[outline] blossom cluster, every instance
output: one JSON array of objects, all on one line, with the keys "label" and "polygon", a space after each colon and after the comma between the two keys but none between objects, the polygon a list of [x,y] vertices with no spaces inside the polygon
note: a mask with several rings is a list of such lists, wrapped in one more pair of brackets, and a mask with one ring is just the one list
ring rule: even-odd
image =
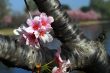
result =
[{"label": "blossom cluster", "polygon": [[20,35],[23,40],[25,40],[27,46],[28,45],[36,47],[39,47],[40,45],[39,44],[40,42],[45,43],[51,42],[53,39],[53,38],[50,34],[51,29],[52,31],[51,23],[55,21],[54,20],[53,17],[49,16],[48,16],[44,13],[42,13],[38,16],[33,17],[35,18],[31,18],[27,19],[27,22],[26,22],[28,26],[26,27],[27,26],[19,27],[19,28],[14,30],[14,32],[16,35]]}]

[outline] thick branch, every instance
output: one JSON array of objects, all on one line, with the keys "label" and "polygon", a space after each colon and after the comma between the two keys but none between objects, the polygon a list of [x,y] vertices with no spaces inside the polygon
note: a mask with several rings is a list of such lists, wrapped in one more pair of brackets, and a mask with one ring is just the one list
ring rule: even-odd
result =
[{"label": "thick branch", "polygon": [[[55,21],[52,25],[52,26],[57,37],[61,40],[63,44],[62,48],[62,52],[61,54],[64,60],[65,59],[70,59],[70,60],[72,64],[72,69],[75,69],[82,70],[88,73],[106,73],[105,71],[106,71],[108,63],[108,58],[106,52],[106,51],[103,46],[100,42],[88,40],[85,38],[80,38],[82,37],[81,32],[78,31],[74,24],[63,10],[61,9],[60,4],[58,0],[34,0],[38,6],[39,10],[45,12],[49,15],[53,16],[55,20]],[[43,48],[39,50],[38,50],[34,48],[33,49],[30,47],[25,45],[19,44],[21,43],[17,41],[11,37],[5,36],[0,36],[0,57],[2,61],[6,60],[12,63],[11,65],[23,68],[27,68],[31,69],[35,67],[36,64],[41,63],[42,65],[49,62],[50,61],[52,61],[54,57],[54,51],[52,50],[47,49]],[[100,69],[100,72],[99,71]]]},{"label": "thick branch", "polygon": [[0,60],[5,64],[8,66],[17,67],[23,68],[28,70],[29,68],[29,70],[34,69],[36,64],[42,64],[49,63],[47,62],[54,60],[52,59],[53,55],[52,56],[53,51],[51,49],[51,53],[50,50],[46,49],[43,48],[38,50],[35,48],[30,47],[20,43],[20,42],[17,41],[16,36],[15,38],[11,36],[12,37],[6,36],[4,36],[0,35]]},{"label": "thick branch", "polygon": [[97,69],[98,70],[99,70],[103,73],[107,70],[102,69],[104,68],[102,67],[107,67],[108,62],[107,58],[107,54],[105,49],[102,44],[102,43],[95,41],[89,40],[83,36],[83,35],[79,30],[77,26],[76,28],[75,22],[71,21],[71,20],[67,14],[64,10],[62,10],[60,2],[57,0],[34,0],[40,11],[43,12],[47,13],[49,15],[53,16],[55,20],[55,21],[52,25],[53,28],[56,35],[59,40],[61,40],[63,44],[62,49],[62,57],[65,59],[70,59],[72,64],[73,64],[73,68],[75,68],[79,69],[84,70],[88,73],[98,73]]}]

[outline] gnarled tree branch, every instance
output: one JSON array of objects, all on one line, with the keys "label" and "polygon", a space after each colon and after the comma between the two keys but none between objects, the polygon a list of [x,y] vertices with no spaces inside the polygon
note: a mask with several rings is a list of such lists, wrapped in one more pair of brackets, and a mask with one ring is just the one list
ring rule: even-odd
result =
[{"label": "gnarled tree branch", "polygon": [[[88,40],[81,32],[77,27],[75,27],[76,25],[74,21],[71,21],[71,20],[67,14],[64,10],[62,10],[60,2],[57,0],[34,0],[36,4],[38,7],[38,8],[41,12],[45,12],[49,15],[53,16],[55,20],[55,21],[52,25],[53,28],[56,35],[59,40],[61,40],[63,44],[62,49],[62,56],[66,59],[70,58],[72,65],[73,63],[73,68],[75,68],[83,70],[88,73],[101,73],[101,72],[104,73],[104,72],[106,73],[106,70],[108,65],[108,59],[106,51],[102,44],[103,43],[101,43],[97,41]],[[106,69],[103,69],[103,66],[106,67]],[[100,70],[100,72],[99,71],[97,70]]]},{"label": "gnarled tree branch", "polygon": [[[83,36],[83,35],[79,30],[74,23],[68,16],[65,11],[62,10],[60,6],[61,6],[58,0],[34,0],[36,4],[37,6],[38,4],[38,8],[41,12],[45,12],[49,15],[53,16],[55,20],[55,21],[52,25],[54,31],[57,38],[62,41],[63,45],[62,46],[62,51],[61,55],[63,59],[70,59],[72,65],[71,69],[81,70],[86,72],[87,73],[106,73],[106,72],[108,68],[108,57],[105,49],[101,43],[97,41],[88,40],[88,39]],[[6,36],[0,36],[0,58],[3,62],[8,63],[7,65],[9,65],[10,64],[8,62],[10,62],[11,62],[11,66],[15,66],[28,69],[32,69],[36,66],[34,65],[41,63],[42,65],[49,62],[49,61],[53,60],[54,54],[54,50],[51,50],[43,48],[39,50],[36,50],[34,47],[33,49],[30,47],[23,44],[19,44],[21,43],[17,41],[12,37]],[[9,61],[6,62],[4,61]]]},{"label": "gnarled tree branch", "polygon": [[43,64],[41,65],[48,63],[48,62],[53,60],[52,57],[54,57],[52,53],[55,53],[53,52],[55,51],[44,48],[37,50],[35,49],[37,48],[33,48],[28,46],[24,44],[22,44],[18,41],[17,37],[9,36],[11,37],[7,36],[4,36],[0,35],[0,61],[1,61],[8,66],[17,67],[19,67],[25,69],[30,70],[34,69],[36,64]]}]

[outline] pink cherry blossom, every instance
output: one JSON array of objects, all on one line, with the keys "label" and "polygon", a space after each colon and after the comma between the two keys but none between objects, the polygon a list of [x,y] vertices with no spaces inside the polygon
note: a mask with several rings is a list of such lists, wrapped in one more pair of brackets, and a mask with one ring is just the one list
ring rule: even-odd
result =
[{"label": "pink cherry blossom", "polygon": [[66,60],[62,60],[61,55],[60,57],[61,49],[58,49],[57,53],[55,55],[55,60],[58,65],[58,67],[55,66],[52,70],[52,73],[70,73],[68,72],[67,72],[67,68],[69,68],[71,64],[70,61],[71,60],[64,61]]},{"label": "pink cherry blossom", "polygon": [[39,38],[42,42],[46,43],[47,42],[51,42],[53,39],[51,35],[49,33],[52,29],[51,24],[54,20],[53,17],[49,16],[48,18],[47,15],[45,13],[41,13],[40,16],[36,16],[32,19],[29,19],[28,18],[27,23],[29,26],[29,27],[33,28],[31,29],[35,31],[33,32],[38,31],[39,33]]},{"label": "pink cherry blossom", "polygon": [[53,41],[53,37],[48,33],[45,34],[42,36],[43,35],[39,36],[39,38],[40,40],[45,43],[50,42],[51,42]]},{"label": "pink cherry blossom", "polygon": [[44,13],[40,13],[42,14],[40,16],[36,16],[32,19],[27,19],[27,24],[33,28],[33,30],[39,30],[37,31],[42,30],[48,31],[52,29],[51,25],[49,25],[53,22],[54,22],[53,16],[52,18],[51,16],[47,17],[48,16]]},{"label": "pink cherry blossom", "polygon": [[[33,47],[38,46],[38,42],[39,43],[37,38],[36,37],[34,33],[34,31],[30,30],[32,28],[27,27],[29,28],[27,28],[23,26],[24,27],[19,27],[19,28],[14,30],[14,32],[16,35],[20,35],[20,40],[24,43],[25,40],[26,45],[35,46]],[[29,31],[28,32],[28,30],[29,30]],[[37,33],[37,32],[36,31],[36,33]],[[37,35],[37,37],[38,37],[38,36]]]},{"label": "pink cherry blossom", "polygon": [[56,67],[56,66],[52,69],[52,73],[70,73],[68,72],[67,72],[67,68],[69,68],[71,64],[70,61],[71,60],[66,60],[68,61],[64,61],[60,67]]},{"label": "pink cherry blossom", "polygon": [[39,44],[37,43],[39,43],[37,38],[36,37],[34,33],[29,33],[25,32],[23,35],[23,36],[26,40],[26,45],[35,46]]}]

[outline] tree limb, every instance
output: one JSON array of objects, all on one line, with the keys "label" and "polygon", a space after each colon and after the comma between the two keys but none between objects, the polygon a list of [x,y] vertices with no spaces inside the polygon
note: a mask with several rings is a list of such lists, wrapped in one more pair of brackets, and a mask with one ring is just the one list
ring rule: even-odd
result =
[{"label": "tree limb", "polygon": [[[60,4],[58,0],[34,0],[38,6],[39,10],[45,12],[49,15],[53,16],[55,20],[55,21],[52,25],[52,26],[57,38],[62,41],[63,45],[62,46],[62,51],[61,55],[63,59],[68,59],[70,60],[72,64],[71,68],[73,71],[73,69],[85,71],[87,73],[106,73],[106,72],[108,68],[108,59],[106,51],[104,47],[103,48],[103,44],[97,41],[88,40],[87,38],[83,36],[83,35],[79,30],[71,19],[67,16],[66,12],[61,9]],[[27,46],[23,44],[22,44],[18,41],[12,37],[6,36],[0,36],[0,57],[3,62],[5,61],[3,60],[9,61],[4,63],[6,63],[11,62],[11,66],[15,66],[27,69],[31,69],[35,68],[35,65],[40,63],[43,65],[48,62],[53,60],[54,58],[54,54],[55,50],[51,50],[46,48],[43,48],[38,50],[34,48]]]},{"label": "tree limb", "polygon": [[34,69],[36,64],[44,64],[49,63],[47,62],[54,60],[52,59],[53,55],[51,54],[55,51],[51,51],[48,49],[44,49],[44,48],[37,50],[35,49],[37,48],[33,48],[26,45],[22,44],[17,40],[17,36],[15,37],[4,36],[0,35],[0,61],[1,61],[8,66],[17,67],[19,67],[25,69],[30,70]]},{"label": "tree limb", "polygon": [[[61,40],[63,44],[62,49],[62,57],[65,59],[70,59],[71,63],[73,64],[73,68],[75,68],[83,70],[88,73],[106,73],[106,69],[103,69],[103,67],[107,67],[108,63],[108,59],[106,51],[104,47],[103,48],[103,44],[97,41],[88,40],[76,26],[75,22],[71,20],[67,14],[64,10],[62,10],[60,2],[57,0],[34,0],[36,4],[38,7],[38,8],[41,12],[45,12],[49,15],[53,16],[55,20],[55,21],[52,25],[53,28],[57,38],[59,38],[59,40]],[[100,72],[98,71],[99,69],[100,71]]]}]

